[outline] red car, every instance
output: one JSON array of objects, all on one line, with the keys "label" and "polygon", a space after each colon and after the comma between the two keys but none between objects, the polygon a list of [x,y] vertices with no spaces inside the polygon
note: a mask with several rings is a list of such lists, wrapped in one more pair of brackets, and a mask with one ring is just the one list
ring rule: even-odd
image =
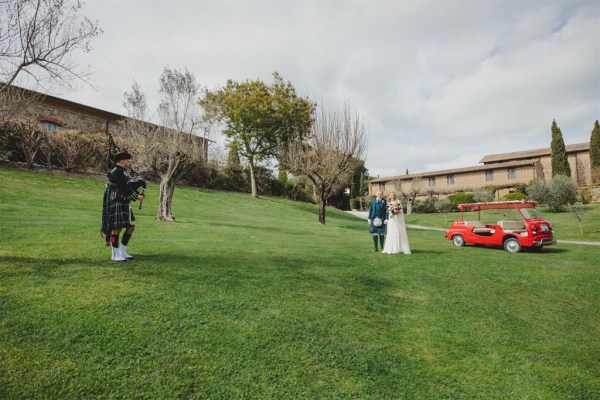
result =
[{"label": "red car", "polygon": [[[461,221],[454,222],[446,233],[446,237],[456,246],[463,246],[467,244],[502,246],[507,252],[518,253],[523,247],[540,250],[545,246],[555,244],[552,225],[544,219],[536,207],[537,203],[533,201],[503,201],[497,202],[459,204],[458,207],[461,211]],[[477,212],[477,220],[471,218],[465,219],[465,211]],[[481,220],[483,210],[487,220],[494,218],[494,221],[500,218],[497,222],[487,223]],[[488,210],[500,210],[498,211],[486,211]]]}]

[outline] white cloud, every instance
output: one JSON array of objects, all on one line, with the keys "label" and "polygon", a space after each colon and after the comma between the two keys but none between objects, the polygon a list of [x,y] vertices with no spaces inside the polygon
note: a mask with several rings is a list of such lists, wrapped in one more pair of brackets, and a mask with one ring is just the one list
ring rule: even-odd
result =
[{"label": "white cloud", "polygon": [[122,114],[122,95],[136,79],[156,106],[159,74],[166,65],[192,70],[199,82],[211,87],[225,84],[227,79],[241,80],[258,78],[269,81],[274,69],[293,82],[298,92],[330,105],[341,105],[347,101],[364,115],[369,135],[367,166],[373,175],[395,175],[437,169],[475,165],[484,154],[549,146],[551,119],[556,119],[568,144],[589,140],[594,121],[600,117],[600,3],[583,1],[523,2],[487,1],[299,2],[89,1],[83,9],[90,18],[97,19],[105,33],[93,42],[93,51],[80,59],[93,68],[96,93],[86,88],[63,97]]}]

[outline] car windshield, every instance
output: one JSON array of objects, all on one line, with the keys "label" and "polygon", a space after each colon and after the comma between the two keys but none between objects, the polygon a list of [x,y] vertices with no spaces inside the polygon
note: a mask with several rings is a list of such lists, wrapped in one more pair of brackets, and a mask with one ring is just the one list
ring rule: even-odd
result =
[{"label": "car windshield", "polygon": [[537,209],[533,208],[520,208],[521,213],[525,219],[544,219],[540,212]]}]

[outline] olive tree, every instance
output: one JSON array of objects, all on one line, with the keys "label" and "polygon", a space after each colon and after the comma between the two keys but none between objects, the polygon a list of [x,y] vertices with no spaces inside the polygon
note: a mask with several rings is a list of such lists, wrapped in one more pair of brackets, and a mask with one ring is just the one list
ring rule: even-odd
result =
[{"label": "olive tree", "polygon": [[152,174],[160,179],[159,208],[156,216],[157,220],[175,221],[175,217],[172,213],[172,201],[175,188],[180,179],[197,164],[205,161],[206,148],[207,144],[206,137],[212,125],[206,122],[205,116],[198,103],[198,97],[202,92],[193,75],[187,69],[183,72],[166,67],[160,78],[160,89],[161,99],[157,110],[162,125],[151,124],[136,118],[144,117],[146,113],[146,98],[135,81],[130,92],[125,92],[124,105],[131,117],[123,121],[122,134],[117,139],[119,145],[132,153],[134,157],[134,168],[140,173]]},{"label": "olive tree", "polygon": [[474,191],[473,196],[474,201],[479,202],[489,202],[494,200],[494,191],[490,189],[486,188],[479,188]]},{"label": "olive tree", "polygon": [[577,194],[577,186],[570,177],[563,175],[557,175],[549,182],[548,187],[549,191],[547,203],[549,207],[552,211],[563,211],[564,207],[575,203]]},{"label": "olive tree", "polygon": [[414,177],[410,183],[411,184],[403,185],[400,182],[400,192],[403,197],[407,203],[407,214],[413,214],[413,206],[417,196],[421,192],[423,184],[422,178],[418,177]]},{"label": "olive tree", "polygon": [[526,193],[529,199],[537,202],[541,204],[546,204],[548,200],[549,194],[549,189],[547,184],[544,180],[536,179],[529,184],[526,189]]}]

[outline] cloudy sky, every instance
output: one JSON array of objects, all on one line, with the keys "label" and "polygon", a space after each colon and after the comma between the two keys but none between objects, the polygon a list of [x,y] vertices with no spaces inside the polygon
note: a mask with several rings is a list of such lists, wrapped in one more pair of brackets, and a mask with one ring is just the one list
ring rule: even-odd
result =
[{"label": "cloudy sky", "polygon": [[200,83],[211,88],[223,86],[228,79],[241,80],[258,78],[270,83],[272,71],[278,71],[295,85],[298,93],[330,106],[340,106],[347,102],[363,116],[368,134],[367,167],[373,177],[476,165],[483,155],[550,146],[552,119],[556,119],[567,144],[589,141],[595,119],[600,119],[600,1],[340,1],[318,2],[301,1],[239,2],[169,1],[87,1],[82,12],[91,19],[97,20],[104,33],[93,41],[93,51],[79,58],[81,65],[90,65],[95,90],[85,87],[61,97],[118,113],[126,113],[121,105],[124,93],[135,79],[148,97],[152,110],[158,104],[158,79],[165,66],[192,71]]}]

